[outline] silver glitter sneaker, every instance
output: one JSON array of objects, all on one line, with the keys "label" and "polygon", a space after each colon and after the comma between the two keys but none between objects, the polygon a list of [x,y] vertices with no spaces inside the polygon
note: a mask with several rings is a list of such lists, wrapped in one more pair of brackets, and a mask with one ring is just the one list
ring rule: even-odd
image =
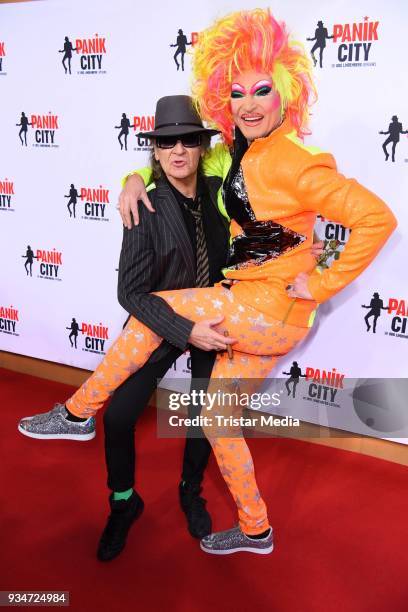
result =
[{"label": "silver glitter sneaker", "polygon": [[95,436],[95,420],[92,416],[83,422],[73,422],[66,419],[67,410],[63,404],[56,404],[54,408],[48,412],[24,418],[18,423],[18,430],[24,435],[32,438],[43,439],[64,439],[86,441],[93,439]]},{"label": "silver glitter sneaker", "polygon": [[201,540],[200,545],[201,549],[207,553],[221,555],[231,554],[237,552],[249,552],[257,554],[270,554],[273,550],[273,531],[271,527],[269,533],[264,539],[251,539],[242,532],[239,526],[226,531],[214,533],[207,536]]},{"label": "silver glitter sneaker", "polygon": [[35,419],[38,422],[42,421],[41,422],[45,421],[49,419],[51,415],[54,415],[59,412],[65,416],[66,412],[65,405],[63,404],[56,403],[53,409],[47,412],[25,417],[22,418],[20,422],[24,421],[33,420]]}]

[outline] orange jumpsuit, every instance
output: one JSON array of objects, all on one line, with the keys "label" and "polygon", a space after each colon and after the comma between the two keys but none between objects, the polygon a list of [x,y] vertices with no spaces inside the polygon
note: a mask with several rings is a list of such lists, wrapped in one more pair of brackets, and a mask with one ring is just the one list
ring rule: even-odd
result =
[{"label": "orange jumpsuit", "polygon": [[[395,217],[383,201],[353,180],[347,179],[337,172],[333,157],[312,147],[305,147],[297,137],[290,124],[286,121],[266,138],[253,141],[241,160],[244,187],[257,222],[276,222],[300,238],[298,244],[264,260],[245,261],[224,270],[225,277],[240,280],[229,290],[221,286],[158,293],[177,313],[194,321],[209,319],[221,313],[226,317],[218,328],[239,340],[234,347],[234,357],[231,362],[225,353],[218,354],[208,392],[216,390],[220,381],[248,380],[247,388],[254,390],[261,379],[266,377],[280,356],[286,354],[304,338],[313,322],[316,306],[342,289],[361,273],[374,258],[396,226]],[[125,379],[144,364],[162,339],[131,316],[125,329],[93,374],[66,404],[70,411],[80,417],[93,414]],[[240,526],[249,535],[265,531],[269,525],[265,506],[256,484],[252,459],[243,437],[220,437],[210,428],[206,430],[222,473],[238,506]],[[311,249],[315,220],[318,213],[353,230],[344,251],[331,267],[319,274]],[[300,272],[310,273],[308,285],[313,300],[289,298],[286,289]],[[246,233],[233,219],[230,232],[234,242]],[[218,165],[209,163],[207,173]],[[224,408],[218,407],[218,413],[222,414]]]}]

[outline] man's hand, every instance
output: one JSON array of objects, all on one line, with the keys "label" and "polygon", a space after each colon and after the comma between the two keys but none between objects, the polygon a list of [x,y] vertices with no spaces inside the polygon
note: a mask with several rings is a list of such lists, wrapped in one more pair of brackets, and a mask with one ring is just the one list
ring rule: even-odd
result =
[{"label": "man's hand", "polygon": [[139,225],[138,201],[141,200],[149,211],[153,213],[155,211],[148,197],[143,180],[139,175],[135,174],[128,178],[124,187],[119,196],[119,209],[123,224],[128,230],[132,229],[132,220],[131,213],[132,213],[135,225]]},{"label": "man's hand", "polygon": [[226,350],[227,346],[235,343],[237,340],[230,337],[226,337],[220,333],[212,329],[212,327],[220,324],[224,318],[222,315],[212,319],[203,321],[196,323],[192,329],[188,342],[198,348],[206,351],[217,350]]},{"label": "man's hand", "polygon": [[310,276],[306,273],[299,273],[296,277],[294,281],[287,290],[289,297],[295,298],[299,298],[312,300],[313,298],[309,291],[307,283]]},{"label": "man's hand", "polygon": [[323,253],[324,251],[324,242],[322,241],[317,241],[319,242],[314,242],[311,247],[311,253],[315,258],[317,261]]}]

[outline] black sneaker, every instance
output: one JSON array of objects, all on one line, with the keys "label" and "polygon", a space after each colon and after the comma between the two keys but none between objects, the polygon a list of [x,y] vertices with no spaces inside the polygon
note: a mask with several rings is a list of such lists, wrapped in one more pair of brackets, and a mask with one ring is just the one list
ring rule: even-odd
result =
[{"label": "black sneaker", "polygon": [[113,494],[110,495],[109,501],[111,509],[111,513],[109,517],[98,546],[97,557],[100,561],[108,561],[113,559],[121,553],[125,546],[128,533],[130,528],[135,520],[142,514],[144,507],[144,502],[134,490],[131,496],[128,500],[113,500]]},{"label": "black sneaker", "polygon": [[202,488],[197,484],[190,484],[182,481],[179,486],[179,495],[181,507],[187,518],[188,528],[189,533],[195,538],[202,539],[211,533],[212,523],[211,518],[205,507],[207,502],[200,495]]}]

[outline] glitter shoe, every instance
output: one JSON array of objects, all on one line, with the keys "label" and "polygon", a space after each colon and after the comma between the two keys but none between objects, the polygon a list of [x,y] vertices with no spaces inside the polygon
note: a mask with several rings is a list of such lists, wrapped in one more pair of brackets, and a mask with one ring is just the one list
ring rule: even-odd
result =
[{"label": "glitter shoe", "polygon": [[264,539],[251,539],[242,532],[239,526],[228,530],[211,534],[201,540],[200,545],[201,549],[207,553],[221,555],[231,554],[237,552],[249,552],[257,554],[270,554],[273,550],[273,531],[271,527],[269,533]]},{"label": "glitter shoe", "polygon": [[67,410],[63,404],[56,404],[53,410],[45,413],[23,418],[18,425],[18,430],[24,435],[32,438],[43,439],[64,439],[86,441],[93,439],[95,436],[95,419],[91,417],[82,422],[73,422],[66,419]]},{"label": "glitter shoe", "polygon": [[24,417],[21,419],[20,423],[23,421],[34,420],[34,419],[38,422],[42,422],[48,420],[52,414],[54,415],[58,413],[65,415],[66,411],[65,406],[66,405],[57,403],[52,410],[49,411],[44,413],[40,413],[35,415]]}]

